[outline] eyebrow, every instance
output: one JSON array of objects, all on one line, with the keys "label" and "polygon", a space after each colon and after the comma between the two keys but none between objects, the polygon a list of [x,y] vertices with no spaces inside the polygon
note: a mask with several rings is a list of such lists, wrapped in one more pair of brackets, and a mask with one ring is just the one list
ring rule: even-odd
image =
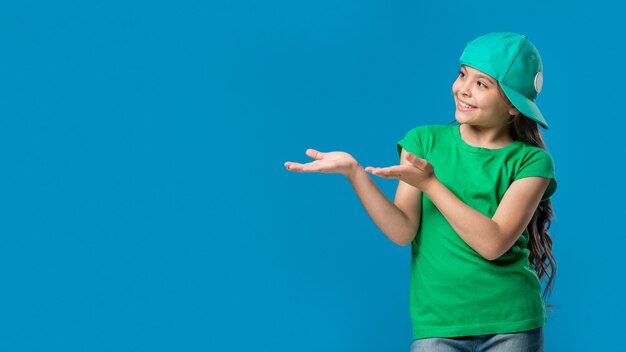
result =
[{"label": "eyebrow", "polygon": [[478,74],[476,75],[480,78],[483,78],[487,80],[489,83],[494,84],[495,84],[495,80],[489,76],[480,74]]},{"label": "eyebrow", "polygon": [[[483,78],[486,79],[489,83],[494,84],[495,84],[496,81],[492,78],[491,77],[480,73],[473,74],[479,78]],[[462,68],[465,69],[466,73],[468,71],[465,65],[463,65]]]}]

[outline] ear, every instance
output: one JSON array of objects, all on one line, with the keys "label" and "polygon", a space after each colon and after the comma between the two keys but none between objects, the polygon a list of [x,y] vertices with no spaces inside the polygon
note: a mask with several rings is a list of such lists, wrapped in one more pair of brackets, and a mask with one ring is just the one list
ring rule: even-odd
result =
[{"label": "ear", "polygon": [[512,106],[510,106],[508,111],[509,115],[515,116],[520,114],[520,111],[518,109],[511,105]]}]

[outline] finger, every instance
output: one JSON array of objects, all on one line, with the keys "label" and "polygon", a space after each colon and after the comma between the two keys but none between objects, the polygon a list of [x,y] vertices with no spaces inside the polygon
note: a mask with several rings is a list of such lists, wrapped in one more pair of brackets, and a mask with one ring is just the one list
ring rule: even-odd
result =
[{"label": "finger", "polygon": [[302,171],[302,170],[304,167],[304,165],[300,163],[290,162],[286,162],[284,165],[287,170],[291,171],[295,171],[297,172]]},{"label": "finger", "polygon": [[387,173],[390,170],[394,172],[397,172],[402,169],[398,167],[402,166],[400,165],[393,165],[395,166],[381,167],[367,166],[364,170],[370,173],[379,172]]},{"label": "finger", "polygon": [[324,155],[324,153],[322,153],[314,149],[310,148],[306,150],[306,155],[317,160],[319,160],[323,159]]},{"label": "finger", "polygon": [[383,171],[383,169],[378,167],[373,167],[369,166],[364,169],[364,170],[369,173],[383,178],[387,178],[387,172]]},{"label": "finger", "polygon": [[381,171],[382,170],[381,168],[373,167],[366,167],[365,170],[367,172],[378,177],[385,178],[389,178],[386,174],[385,172]]},{"label": "finger", "polygon": [[427,162],[425,159],[420,158],[413,154],[409,152],[407,152],[405,159],[415,166],[421,169],[424,167]]},{"label": "finger", "polygon": [[368,166],[364,168],[364,172],[365,170],[367,173],[371,173],[373,174],[377,169],[381,169],[377,167]]},{"label": "finger", "polygon": [[291,171],[300,172],[320,172],[324,173],[333,171],[331,165],[322,161],[316,161],[318,160],[312,162],[303,164],[290,162],[285,164],[287,170]]},{"label": "finger", "polygon": [[380,172],[378,171],[382,170],[384,169],[380,167],[376,167],[368,166],[364,168],[364,172],[365,171],[369,173]]},{"label": "finger", "polygon": [[424,159],[422,159],[418,157],[414,154],[409,152],[406,153],[405,159],[411,162],[412,163],[416,163]]},{"label": "finger", "polygon": [[371,173],[377,176],[385,178],[397,178],[402,176],[402,174],[401,170],[394,166],[395,167],[379,168],[373,168],[372,172]]}]

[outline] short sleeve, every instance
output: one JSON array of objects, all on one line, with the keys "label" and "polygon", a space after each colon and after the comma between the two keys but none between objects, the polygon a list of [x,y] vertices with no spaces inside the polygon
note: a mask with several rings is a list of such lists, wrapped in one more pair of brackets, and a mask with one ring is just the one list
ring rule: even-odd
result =
[{"label": "short sleeve", "polygon": [[555,174],[555,168],[553,159],[549,153],[542,149],[537,149],[533,152],[528,154],[523,162],[514,178],[516,180],[527,177],[542,177],[550,179],[550,182],[541,200],[549,199],[556,191],[557,185]]},{"label": "short sleeve", "polygon": [[426,126],[421,126],[411,129],[402,139],[397,142],[397,147],[398,157],[401,157],[402,148],[412,153],[421,158],[424,158],[424,145],[426,136],[429,131],[427,130]]}]

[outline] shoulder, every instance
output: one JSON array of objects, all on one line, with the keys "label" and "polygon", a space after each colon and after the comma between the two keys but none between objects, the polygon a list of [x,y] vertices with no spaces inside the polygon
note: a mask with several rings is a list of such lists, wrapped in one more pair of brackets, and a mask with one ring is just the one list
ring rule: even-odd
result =
[{"label": "shoulder", "polygon": [[554,160],[551,154],[547,151],[539,147],[534,146],[523,143],[521,143],[521,146],[518,151],[518,155],[520,166],[531,164],[537,164],[537,163],[549,168],[554,169]]},{"label": "shoulder", "polygon": [[402,148],[411,152],[419,157],[424,158],[432,146],[435,139],[439,139],[439,136],[446,135],[446,131],[450,130],[451,125],[426,125],[415,127],[408,131],[402,139],[397,144],[398,152],[399,156]]},{"label": "shoulder", "polygon": [[425,125],[412,128],[407,132],[402,140],[417,140],[426,141],[442,135],[448,134],[446,133],[452,130],[450,129],[455,125]]},{"label": "shoulder", "polygon": [[408,131],[407,135],[430,135],[437,134],[447,129],[449,129],[454,125],[425,125],[421,126],[418,126],[413,128]]},{"label": "shoulder", "polygon": [[557,187],[555,167],[555,164],[551,154],[547,151],[541,148],[524,144],[519,152],[519,157],[517,160],[517,165],[513,180],[518,180],[529,177],[540,177],[550,179],[548,187],[542,199],[545,199],[551,196],[555,191]]}]

